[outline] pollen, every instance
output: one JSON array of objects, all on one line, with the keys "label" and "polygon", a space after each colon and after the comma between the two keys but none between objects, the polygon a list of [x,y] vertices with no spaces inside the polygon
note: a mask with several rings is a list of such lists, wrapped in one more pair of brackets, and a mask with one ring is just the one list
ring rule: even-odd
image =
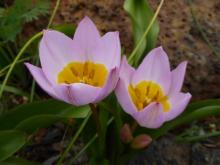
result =
[{"label": "pollen", "polygon": [[63,69],[58,75],[57,78],[57,83],[59,84],[63,83],[67,84],[78,83],[82,83],[97,87],[103,87],[105,83],[107,76],[108,72],[106,68],[103,64],[96,63],[90,62],[92,61],[88,61],[83,63],[79,62],[72,62],[66,65]]},{"label": "pollen", "polygon": [[137,108],[138,112],[142,110],[151,103],[154,102],[161,103],[163,108],[164,113],[165,112],[168,112],[170,109],[170,104],[168,100],[168,97],[164,95],[163,91],[159,85],[158,84],[151,81],[142,81],[138,83],[138,84],[134,86],[131,83],[128,87],[128,91],[134,104]]}]

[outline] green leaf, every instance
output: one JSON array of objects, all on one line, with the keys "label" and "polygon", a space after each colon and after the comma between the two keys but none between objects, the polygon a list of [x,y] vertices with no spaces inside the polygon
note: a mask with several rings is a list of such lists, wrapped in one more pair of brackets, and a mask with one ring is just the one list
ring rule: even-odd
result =
[{"label": "green leaf", "polygon": [[2,14],[0,25],[0,29],[1,33],[0,34],[0,38],[6,42],[9,41],[15,41],[17,35],[22,31],[23,25],[24,23],[32,21],[38,19],[39,16],[45,15],[49,13],[49,1],[41,0],[29,1],[31,0],[15,0],[12,6],[11,6],[3,11],[5,12]]},{"label": "green leaf", "polygon": [[[134,42],[136,46],[138,42],[144,33],[152,18],[154,14],[154,13],[150,6],[146,0],[125,0],[124,7],[124,8],[128,13],[130,15],[132,22],[133,32]],[[145,40],[140,47],[135,57],[134,63],[136,67],[137,66],[139,62],[143,59],[148,52],[156,46],[156,43],[159,32],[159,25],[157,21],[155,21],[152,26]]]},{"label": "green leaf", "polygon": [[176,139],[177,141],[182,142],[192,142],[199,141],[212,137],[216,136],[220,136],[220,131],[214,131],[216,132],[211,132],[203,134],[204,135],[190,136],[178,136]]},{"label": "green leaf", "polygon": [[[0,146],[0,160],[6,159],[14,153],[21,147],[25,144],[26,140],[25,141],[25,136],[23,132],[29,133],[33,133],[35,131],[39,128],[48,126],[53,123],[59,121],[66,119],[73,118],[83,118],[87,116],[89,112],[89,106],[74,107],[74,106],[65,103],[60,101],[52,100],[46,100],[48,101],[43,101],[31,103],[24,105],[19,106],[13,110],[0,116],[0,131]],[[13,129],[13,131],[9,131],[6,129]]]},{"label": "green leaf", "polygon": [[0,161],[4,160],[11,156],[12,155],[20,148],[26,143],[26,137],[24,133],[16,130],[9,130],[7,131],[0,131]]},{"label": "green leaf", "polygon": [[5,9],[1,7],[0,8],[0,18],[2,18],[3,17],[5,13]]},{"label": "green leaf", "polygon": [[25,0],[28,2],[24,2],[24,0],[16,0],[21,2],[19,3],[24,3],[28,4],[27,9],[30,9],[26,11],[25,12],[21,17],[24,19],[24,22],[30,22],[34,20],[37,20],[40,15],[43,16],[48,14],[49,12],[50,5],[49,1],[41,0],[36,0],[34,3],[33,0],[30,4],[30,0]]},{"label": "green leaf", "polygon": [[[18,95],[23,96],[29,97],[29,94],[15,87],[11,86],[5,86],[5,91],[8,92]],[[0,85],[0,89],[2,87],[1,83]]]},{"label": "green leaf", "polygon": [[203,100],[194,102],[188,105],[188,106],[184,112],[183,114],[186,114],[198,109],[206,106],[210,106],[219,105],[220,107],[220,99],[210,99],[206,100]]},{"label": "green leaf", "polygon": [[55,100],[45,100],[47,101],[43,101],[35,102],[23,105],[17,107],[13,110],[11,110],[7,113],[4,114],[0,116],[0,130],[14,129],[18,129],[28,131],[33,131],[37,128],[39,128],[43,126],[47,126],[52,123],[56,121],[61,120],[65,118],[82,118],[86,117],[89,111],[89,106],[74,107],[73,105],[67,104],[63,102]]},{"label": "green leaf", "polygon": [[75,33],[76,26],[72,24],[63,24],[61,25],[57,25],[53,27],[52,28],[52,29],[65,33],[67,36],[72,37],[73,37],[74,31]]}]

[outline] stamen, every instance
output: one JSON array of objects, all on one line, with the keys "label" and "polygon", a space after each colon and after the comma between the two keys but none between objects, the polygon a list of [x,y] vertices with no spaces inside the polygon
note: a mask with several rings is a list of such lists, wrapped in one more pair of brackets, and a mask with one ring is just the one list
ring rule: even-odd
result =
[{"label": "stamen", "polygon": [[78,74],[74,67],[72,67],[70,68],[73,74],[77,77],[78,77]]},{"label": "stamen", "polygon": [[96,64],[92,62],[88,61],[84,63],[78,62],[74,62],[70,63],[66,66],[63,69],[58,75],[57,80],[58,83],[72,84],[73,83],[81,83],[88,84],[93,86],[100,87],[104,86],[108,73],[107,69],[106,68],[103,64]]},{"label": "stamen", "polygon": [[163,111],[165,112],[169,111],[170,107],[167,96],[164,95],[162,90],[160,86],[157,84],[153,82],[149,81],[142,81],[135,86],[134,86],[131,84],[129,85],[128,90],[132,100],[138,111],[140,111],[153,102],[161,103],[161,104],[163,107]]},{"label": "stamen", "polygon": [[84,65],[83,72],[83,76],[86,76],[88,73],[88,63],[87,61]]},{"label": "stamen", "polygon": [[88,76],[91,80],[93,78],[95,74],[95,70],[93,69],[92,69],[89,74]]}]

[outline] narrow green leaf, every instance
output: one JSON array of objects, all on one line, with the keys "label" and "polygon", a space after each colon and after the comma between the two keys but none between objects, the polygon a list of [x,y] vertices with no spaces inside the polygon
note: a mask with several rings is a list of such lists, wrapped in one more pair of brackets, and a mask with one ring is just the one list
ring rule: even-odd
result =
[{"label": "narrow green leaf", "polygon": [[45,127],[46,127],[58,121],[65,120],[63,119],[76,118],[80,118],[85,117],[86,113],[87,115],[89,111],[89,109],[80,107],[82,108],[75,109],[71,107],[71,108],[64,110],[59,114],[43,115],[39,115],[28,118],[19,123],[15,128],[17,130],[21,130],[26,132],[31,133],[38,129],[38,128]]},{"label": "narrow green leaf", "polygon": [[[48,125],[48,122],[52,123],[55,119],[59,120],[66,117],[71,118],[82,118],[86,117],[89,111],[89,106],[75,107],[73,105],[67,104],[63,102],[55,100],[47,100],[45,101],[40,101],[18,106],[14,110],[10,110],[10,111],[0,116],[0,130],[14,129],[15,127],[21,128],[25,130],[24,126],[25,125],[21,123],[31,124],[32,122],[34,123],[36,127],[37,122],[36,119],[38,118],[40,122],[41,120],[39,116],[42,116],[42,120],[43,120],[44,117],[45,125]],[[45,119],[51,119],[51,121],[45,121]],[[30,125],[29,127],[27,124],[27,130],[29,130]],[[42,127],[43,121],[41,124]],[[50,117],[53,116],[55,117]]]},{"label": "narrow green leaf", "polygon": [[[5,91],[8,92],[12,93],[17,95],[24,96],[28,97],[30,95],[25,92],[15,87],[11,86],[5,86]],[[2,87],[1,83],[0,85],[0,89]]]},{"label": "narrow green leaf", "polygon": [[[124,7],[125,11],[126,10],[130,16],[132,21],[133,32],[134,42],[136,46],[138,42],[144,33],[152,18],[154,14],[154,13],[150,6],[146,0],[125,0]],[[159,32],[159,25],[157,21],[155,21],[152,26],[147,36],[145,41],[143,42],[136,55],[134,56],[136,57],[134,63],[137,67],[137,65],[145,56],[149,51],[155,47],[157,39]]]},{"label": "narrow green leaf", "polygon": [[11,156],[20,148],[26,143],[26,137],[24,133],[16,130],[9,130],[7,131],[0,131],[0,161],[4,160],[10,157]]},{"label": "narrow green leaf", "polygon": [[181,136],[176,139],[177,141],[182,142],[193,142],[202,140],[212,137],[216,136],[220,136],[220,131],[216,131],[214,132],[210,132],[202,135],[192,136],[182,136],[184,137]]},{"label": "narrow green leaf", "polygon": [[203,107],[210,106],[219,105],[220,107],[220,99],[210,99],[206,100],[203,100],[194,102],[188,105],[188,106],[184,112],[184,114],[189,113],[193,111]]}]

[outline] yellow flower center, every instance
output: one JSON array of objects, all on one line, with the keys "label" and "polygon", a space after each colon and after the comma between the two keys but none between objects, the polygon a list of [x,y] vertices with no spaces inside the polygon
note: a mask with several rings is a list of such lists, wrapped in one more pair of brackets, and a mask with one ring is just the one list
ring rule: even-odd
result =
[{"label": "yellow flower center", "polygon": [[143,110],[146,106],[153,102],[157,102],[162,104],[164,113],[165,112],[168,112],[170,109],[170,104],[168,101],[168,100],[167,96],[165,96],[160,86],[157,84],[151,81],[140,81],[136,86],[132,86],[131,83],[128,87],[128,91],[130,95],[133,102],[139,111]]},{"label": "yellow flower center", "polygon": [[83,83],[97,87],[103,87],[105,83],[107,76],[108,72],[106,68],[103,64],[96,63],[90,62],[92,61],[88,61],[84,63],[78,62],[72,62],[66,65],[63,69],[58,75],[57,80],[58,83],[64,83],[68,84],[77,83]]}]

